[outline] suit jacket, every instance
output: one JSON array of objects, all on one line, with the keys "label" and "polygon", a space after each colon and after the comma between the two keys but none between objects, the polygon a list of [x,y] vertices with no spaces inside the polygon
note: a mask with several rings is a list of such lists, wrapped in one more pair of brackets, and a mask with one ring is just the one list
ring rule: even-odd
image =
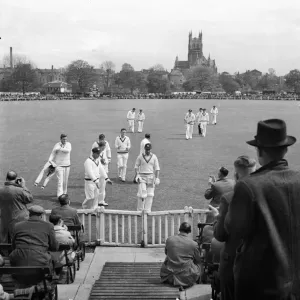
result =
[{"label": "suit jacket", "polygon": [[220,260],[219,273],[222,287],[227,282],[233,283],[233,269],[236,252],[237,247],[241,244],[242,240],[240,239],[235,239],[226,231],[224,226],[225,218],[227,214],[229,206],[233,196],[234,191],[227,193],[222,196],[220,201],[219,214],[216,221],[214,225],[214,236],[219,242],[224,242],[224,246],[221,250],[220,256]]},{"label": "suit jacket", "polygon": [[56,207],[52,209],[51,214],[52,215],[60,215],[66,226],[73,225],[81,225],[77,212],[77,210],[73,208],[68,205],[64,205],[62,206]]},{"label": "suit jacket", "polygon": [[279,299],[276,295],[270,296],[270,293],[280,293],[280,280],[283,273],[280,262],[277,257],[270,239],[270,233],[266,225],[265,219],[260,210],[257,203],[262,196],[265,199],[270,211],[270,218],[272,218],[289,257],[290,269],[290,277],[293,283],[292,288],[295,295],[300,296],[300,261],[299,257],[300,249],[300,203],[299,199],[300,191],[300,172],[290,170],[286,160],[280,160],[268,164],[259,169],[246,178],[237,182],[232,200],[229,206],[229,210],[225,220],[225,228],[234,239],[242,239],[243,243],[238,247],[234,267],[235,291],[236,300],[259,299],[268,299],[267,295],[273,299]]},{"label": "suit jacket", "polygon": [[212,199],[210,203],[210,205],[215,206],[213,207],[218,207],[220,203],[220,199],[223,194],[229,192],[233,190],[235,183],[235,181],[231,179],[225,178],[224,179],[220,179],[213,183],[212,184],[210,188],[205,191],[205,198],[208,200]]},{"label": "suit jacket", "polygon": [[162,282],[167,282],[175,286],[189,286],[194,284],[198,279],[200,275],[200,267],[201,259],[198,244],[189,237],[186,233],[181,233],[178,235],[169,237],[166,242],[165,252],[167,256],[162,266],[160,274]]},{"label": "suit jacket", "polygon": [[0,242],[3,243],[8,243],[8,236],[12,234],[12,230],[15,224],[18,222],[26,220],[29,218],[29,213],[26,205],[33,201],[33,197],[30,192],[26,189],[15,183],[11,182],[5,182],[4,187],[0,189],[0,207],[1,211]]}]

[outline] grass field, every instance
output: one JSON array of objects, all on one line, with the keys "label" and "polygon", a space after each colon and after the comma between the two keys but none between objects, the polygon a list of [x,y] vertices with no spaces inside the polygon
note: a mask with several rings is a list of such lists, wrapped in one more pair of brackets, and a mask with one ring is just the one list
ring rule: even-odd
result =
[{"label": "grass field", "polygon": [[[92,143],[98,138],[99,133],[105,133],[112,149],[112,160],[110,176],[114,182],[113,186],[108,188],[107,200],[110,209],[136,210],[136,201],[137,185],[132,183],[134,172],[134,163],[139,151],[140,142],[146,132],[150,132],[154,152],[158,157],[161,168],[161,184],[157,188],[152,210],[182,209],[186,204],[195,208],[203,208],[206,202],[203,195],[206,188],[209,174],[216,175],[218,168],[222,165],[229,168],[231,178],[233,174],[233,162],[236,157],[243,154],[255,156],[255,150],[244,142],[254,137],[258,120],[275,117],[284,119],[288,124],[288,133],[299,138],[300,110],[296,102],[274,101],[194,100],[85,100],[79,101],[69,101],[22,102],[0,103],[0,136],[1,140],[0,161],[0,182],[4,182],[7,170],[12,169],[17,171],[26,181],[34,196],[35,203],[49,209],[57,205],[55,176],[44,191],[33,186],[34,181],[47,160],[54,145],[62,132],[67,133],[73,149],[71,153],[71,168],[68,192],[74,207],[81,208],[81,204],[84,199],[84,161],[89,155]],[[146,119],[143,133],[128,133],[132,143],[132,149],[129,155],[126,184],[116,180],[116,152],[114,148],[114,141],[122,127],[127,127],[126,114],[132,107],[144,109]],[[183,122],[184,115],[190,107],[195,112],[202,106],[210,110],[213,104],[219,106],[218,126],[208,125],[206,138],[199,137],[195,126],[193,140],[185,140],[185,128]],[[300,168],[300,142],[290,148],[287,158],[291,167]]]}]

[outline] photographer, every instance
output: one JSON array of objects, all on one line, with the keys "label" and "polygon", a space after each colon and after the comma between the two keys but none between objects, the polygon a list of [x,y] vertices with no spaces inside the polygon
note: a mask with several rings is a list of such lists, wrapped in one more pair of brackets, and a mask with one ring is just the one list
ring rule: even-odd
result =
[{"label": "photographer", "polygon": [[13,171],[8,171],[6,178],[6,182],[4,183],[4,187],[0,189],[0,202],[1,218],[0,241],[2,243],[6,243],[10,242],[11,236],[12,231],[15,224],[21,221],[27,220],[29,217],[29,213],[26,205],[33,201],[33,197],[29,190],[26,188],[24,179],[18,177],[17,173]]}]

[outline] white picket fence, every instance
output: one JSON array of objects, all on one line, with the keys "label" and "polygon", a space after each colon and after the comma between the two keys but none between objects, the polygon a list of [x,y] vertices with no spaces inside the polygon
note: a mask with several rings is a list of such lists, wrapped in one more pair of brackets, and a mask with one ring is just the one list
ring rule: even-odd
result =
[{"label": "white picket fence", "polygon": [[[195,238],[198,233],[197,223],[205,223],[208,210],[200,209],[194,209],[191,207],[186,207],[182,210],[158,211],[148,213],[144,212],[117,210],[107,210],[103,206],[94,210],[87,210],[79,209],[78,214],[83,225],[85,225],[85,233],[87,241],[90,244],[96,241],[98,244],[108,246],[135,246],[156,247],[164,247],[166,239],[170,236],[178,233],[179,226],[184,221],[189,222],[192,226],[192,236]],[[45,215],[49,215],[51,211],[47,210]]]}]

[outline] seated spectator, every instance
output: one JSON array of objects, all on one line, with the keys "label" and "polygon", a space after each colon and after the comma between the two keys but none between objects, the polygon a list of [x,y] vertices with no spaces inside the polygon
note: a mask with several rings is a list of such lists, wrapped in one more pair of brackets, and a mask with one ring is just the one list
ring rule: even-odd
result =
[{"label": "seated spectator", "polygon": [[[49,220],[54,226],[55,236],[56,240],[59,245],[66,245],[73,246],[75,242],[74,238],[71,235],[66,226],[65,226],[61,216],[59,215],[50,215]],[[56,251],[51,253],[54,262],[54,266],[55,268],[59,268],[66,264],[66,260],[65,258],[64,251]],[[73,260],[75,257],[75,253],[71,248],[68,252],[68,256],[69,260]]]},{"label": "seated spectator", "polygon": [[5,292],[4,293],[3,287],[0,283],[0,300],[5,300],[14,299],[14,294],[9,294]]},{"label": "seated spectator", "polygon": [[22,178],[18,178],[17,173],[13,171],[9,171],[7,174],[5,184],[4,182],[4,187],[0,189],[0,203],[1,217],[0,240],[1,243],[7,243],[11,242],[11,236],[14,225],[18,222],[26,220],[29,218],[28,210],[26,205],[32,202],[33,198],[30,192],[25,185],[25,180]]},{"label": "seated spectator", "polygon": [[52,215],[60,215],[63,221],[66,226],[75,225],[81,225],[81,223],[78,216],[77,211],[75,208],[70,207],[70,200],[68,194],[62,194],[62,195],[58,197],[59,203],[60,203],[60,207],[56,207],[52,209],[51,214]]},{"label": "seated spectator", "polygon": [[[241,239],[236,239],[225,231],[224,224],[225,219],[228,211],[228,208],[232,199],[234,193],[233,191],[223,195],[221,199],[219,211],[214,208],[214,214],[217,219],[214,225],[214,236],[217,240],[221,242],[225,242],[224,247],[221,252],[220,261],[220,266],[219,270],[221,289],[222,299],[227,300],[234,300],[234,284],[233,267],[236,254],[237,247],[242,243]],[[247,156],[240,156],[234,163],[236,181],[243,179],[256,170],[256,163],[255,159],[250,158]]]},{"label": "seated spectator", "polygon": [[[52,259],[50,251],[56,251],[58,248],[58,244],[55,237],[54,228],[52,224],[43,220],[44,209],[41,206],[35,205],[29,208],[29,220],[20,222],[16,224],[13,230],[12,246],[13,250],[9,257],[12,266],[44,266],[52,269],[53,265]],[[27,278],[21,277],[19,281],[25,284],[30,282],[35,284],[37,279],[31,278]]]},{"label": "seated spectator", "polygon": [[199,280],[201,271],[201,259],[198,244],[189,237],[188,234],[191,233],[191,225],[184,221],[180,226],[179,231],[181,232],[177,235],[167,238],[165,250],[166,258],[161,268],[160,274],[161,278],[161,282],[165,282],[170,284],[176,286],[188,287],[193,285]]}]

